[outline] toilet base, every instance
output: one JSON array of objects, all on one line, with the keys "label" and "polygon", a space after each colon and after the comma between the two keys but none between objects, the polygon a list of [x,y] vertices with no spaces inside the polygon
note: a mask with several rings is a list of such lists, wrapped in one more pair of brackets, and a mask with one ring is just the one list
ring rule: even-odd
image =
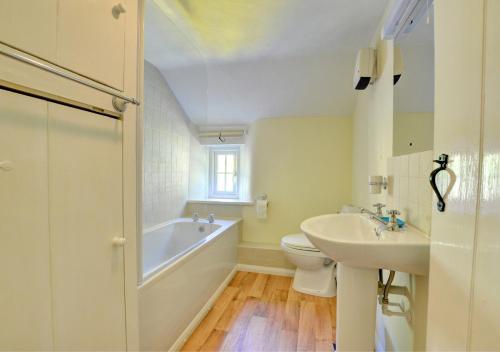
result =
[{"label": "toilet base", "polygon": [[315,270],[308,270],[297,268],[295,273],[292,287],[296,291],[307,294],[323,297],[331,297],[336,296],[336,271],[335,264],[333,263]]}]

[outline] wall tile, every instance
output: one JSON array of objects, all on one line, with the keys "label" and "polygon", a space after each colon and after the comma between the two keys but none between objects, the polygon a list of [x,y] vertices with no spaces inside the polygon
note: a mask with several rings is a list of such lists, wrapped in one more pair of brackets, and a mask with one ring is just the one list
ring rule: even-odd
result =
[{"label": "wall tile", "polygon": [[428,176],[432,169],[432,151],[417,153],[390,158],[388,161],[387,173],[391,178],[391,189],[387,196],[387,201],[389,208],[399,209],[402,213],[401,217],[411,225],[416,227],[425,233],[430,234],[432,206],[432,192],[428,180]]},{"label": "wall tile", "polygon": [[408,155],[404,155],[399,157],[398,156],[399,162],[399,173],[401,177],[408,177],[409,175],[409,157]]},{"label": "wall tile", "polygon": [[420,169],[419,170],[420,156],[421,153],[415,153],[409,155],[409,177],[415,178],[420,176],[419,175]]},{"label": "wall tile", "polygon": [[146,62],[145,67],[144,118],[144,135],[143,158],[144,179],[143,194],[143,226],[147,228],[183,215],[188,193],[188,180],[190,136],[186,123],[187,119],[183,110],[160,73],[155,67]]}]

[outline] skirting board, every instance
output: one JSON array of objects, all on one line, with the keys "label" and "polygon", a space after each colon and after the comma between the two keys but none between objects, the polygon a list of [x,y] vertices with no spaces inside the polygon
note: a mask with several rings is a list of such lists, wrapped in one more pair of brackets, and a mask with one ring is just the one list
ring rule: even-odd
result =
[{"label": "skirting board", "polygon": [[208,313],[224,290],[229,284],[232,279],[235,275],[237,271],[251,272],[274,275],[292,277],[294,276],[295,270],[282,268],[261,266],[242,264],[236,264],[236,265],[226,278],[186,328],[175,342],[170,348],[169,351],[179,351],[183,345]]},{"label": "skirting board", "polygon": [[258,265],[241,264],[241,263],[236,265],[237,271],[239,271],[252,272],[266,274],[281,276],[293,277],[295,273],[295,269],[290,269],[274,267],[266,266],[256,266]]},{"label": "skirting board", "polygon": [[169,349],[169,351],[179,351],[187,340],[198,326],[204,318],[208,313],[224,290],[229,284],[238,270],[238,263],[228,275],[207,302],[198,313],[182,333],[179,337]]}]

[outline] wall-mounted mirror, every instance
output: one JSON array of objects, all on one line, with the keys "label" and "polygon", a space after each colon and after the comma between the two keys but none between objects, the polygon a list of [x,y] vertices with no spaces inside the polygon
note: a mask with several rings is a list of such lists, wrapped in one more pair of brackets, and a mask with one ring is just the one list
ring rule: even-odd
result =
[{"label": "wall-mounted mirror", "polygon": [[406,36],[398,39],[395,44],[394,58],[395,62],[395,74],[402,66],[402,75],[394,87],[393,156],[420,152],[433,149],[434,127],[434,46],[433,15],[431,11],[426,17],[421,19],[414,30]]}]

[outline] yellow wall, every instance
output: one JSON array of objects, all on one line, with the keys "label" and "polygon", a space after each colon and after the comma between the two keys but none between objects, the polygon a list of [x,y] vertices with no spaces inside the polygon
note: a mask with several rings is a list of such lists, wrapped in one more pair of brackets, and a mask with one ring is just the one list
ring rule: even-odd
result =
[{"label": "yellow wall", "polygon": [[374,203],[385,200],[384,194],[378,195],[368,195],[368,175],[386,175],[387,158],[392,157],[393,139],[393,41],[379,41],[377,45],[377,70],[379,76],[375,83],[365,90],[358,93],[353,120],[353,201],[355,205],[370,208]]},{"label": "yellow wall", "polygon": [[327,213],[338,212],[343,204],[351,203],[352,155],[352,119],[345,117],[327,117],[323,118],[276,118],[259,120],[250,128],[249,143],[251,150],[252,195],[257,196],[264,193],[268,195],[270,201],[267,220],[256,219],[254,207],[243,207],[243,241],[278,244],[283,235],[300,231],[300,223],[308,217]]},{"label": "yellow wall", "polygon": [[[379,30],[374,36],[377,50],[377,63],[378,77],[375,83],[364,91],[358,93],[353,122],[353,205],[371,208],[373,203],[380,202],[387,204],[387,191],[377,195],[368,195],[368,175],[388,175],[388,160],[393,154],[393,102],[394,98],[393,89],[393,41],[379,41]],[[409,309],[411,317],[382,314],[381,306],[377,305],[376,342],[376,351],[396,351],[423,350],[425,342],[427,291],[427,277],[418,277],[404,273],[397,273],[393,284],[407,287],[410,297],[390,294],[389,298],[391,303],[397,303],[404,302],[406,309]],[[384,270],[385,280],[388,273]]]},{"label": "yellow wall", "polygon": [[[412,113],[408,112],[394,112],[394,132],[393,147],[395,156],[414,153],[421,152],[433,149],[434,127],[434,112],[428,112]],[[408,145],[411,141],[412,146]]]}]

